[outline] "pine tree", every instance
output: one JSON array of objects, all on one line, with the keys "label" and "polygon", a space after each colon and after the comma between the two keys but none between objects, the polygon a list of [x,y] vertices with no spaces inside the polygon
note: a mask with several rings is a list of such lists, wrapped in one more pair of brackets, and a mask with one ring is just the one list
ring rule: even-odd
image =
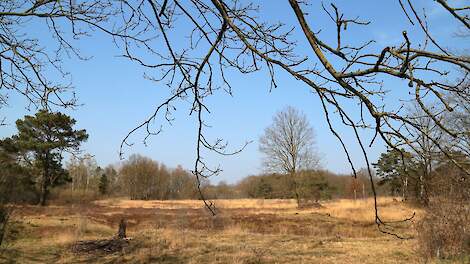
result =
[{"label": "pine tree", "polygon": [[99,190],[100,194],[105,195],[108,193],[108,189],[109,183],[107,175],[103,173],[100,178],[99,183]]},{"label": "pine tree", "polygon": [[70,181],[67,171],[62,168],[62,155],[64,151],[71,152],[78,152],[81,143],[87,140],[88,136],[85,130],[74,130],[73,125],[77,122],[66,114],[50,112],[46,110],[41,110],[33,116],[26,116],[22,119],[17,120],[16,123],[18,134],[11,137],[11,139],[24,154],[25,158],[30,159],[32,165],[38,172],[38,181],[40,197],[39,202],[41,205],[45,205],[50,188]]}]

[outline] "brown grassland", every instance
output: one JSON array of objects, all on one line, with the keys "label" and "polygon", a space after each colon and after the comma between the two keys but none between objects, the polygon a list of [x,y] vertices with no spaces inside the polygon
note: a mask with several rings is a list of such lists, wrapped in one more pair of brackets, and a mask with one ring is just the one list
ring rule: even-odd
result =
[{"label": "brown grassland", "polygon": [[[322,208],[310,209],[297,209],[294,200],[265,200],[247,199],[214,201],[219,211],[216,217],[210,216],[200,201],[189,200],[173,201],[134,201],[122,199],[108,199],[80,205],[51,205],[47,207],[25,206],[16,208],[10,227],[5,248],[1,252],[0,263],[363,263],[420,263],[415,239],[402,240],[380,233],[374,223],[373,200],[335,200],[324,202]],[[110,238],[115,234],[121,217],[128,220],[127,235],[133,239],[122,252],[110,254],[76,254],[71,251],[71,245],[78,240]],[[405,235],[414,235],[414,221],[422,215],[421,210],[389,198],[379,198],[381,216],[387,220],[400,220],[417,212],[416,218],[406,224],[397,224],[395,230]]]}]

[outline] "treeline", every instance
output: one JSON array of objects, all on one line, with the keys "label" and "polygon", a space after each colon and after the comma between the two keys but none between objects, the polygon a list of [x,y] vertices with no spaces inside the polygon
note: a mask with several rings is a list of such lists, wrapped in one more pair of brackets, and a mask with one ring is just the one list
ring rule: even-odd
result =
[{"label": "treeline", "polygon": [[[69,194],[77,196],[89,196],[93,198],[100,198],[97,196],[106,196],[127,197],[131,199],[156,200],[184,199],[199,199],[200,197],[194,177],[190,172],[185,170],[180,165],[176,168],[169,168],[162,163],[140,155],[133,155],[126,161],[116,165],[110,165],[103,169],[99,167],[91,155],[86,155],[81,159],[73,158],[65,165],[71,181],[59,189],[55,196],[57,199],[64,198]],[[217,184],[211,184],[206,180],[202,182],[201,188],[206,198],[215,199],[258,198],[271,199],[295,199],[296,189],[301,198],[315,201],[334,198],[366,198],[372,196],[370,180],[365,172],[359,171],[357,178],[347,175],[336,174],[325,170],[313,170],[309,171],[303,171],[294,177],[282,174],[263,174],[249,176],[234,184],[228,184],[223,181]],[[385,194],[389,187],[385,185],[378,188],[378,195]],[[379,179],[374,177],[374,182],[378,183]]]},{"label": "treeline", "polygon": [[[365,171],[359,171],[356,178],[350,175],[337,174],[326,170],[313,170],[300,172],[297,176],[293,177],[289,175],[279,174],[264,174],[248,176],[235,184],[228,184],[223,181],[216,185],[205,186],[205,191],[208,197],[222,199],[245,198],[284,199],[294,199],[296,194],[295,189],[297,187],[300,198],[305,199],[318,201],[319,200],[335,198],[346,198],[357,199],[370,197],[373,195],[371,187],[370,180]],[[388,185],[377,186],[377,195],[387,195]],[[376,185],[380,179],[374,176],[373,179]]]},{"label": "treeline", "polygon": [[468,180],[466,171],[470,171],[470,160],[469,156],[462,152],[450,152],[446,156],[438,151],[417,154],[403,150],[388,149],[386,153],[382,153],[378,161],[374,166],[380,179],[379,185],[386,185],[391,195],[396,196],[401,196],[403,200],[414,200],[423,205],[427,206],[431,199],[435,199],[439,197],[445,197],[454,201],[468,201],[470,198],[470,184]]},{"label": "treeline", "polygon": [[[113,196],[128,197],[132,199],[196,199],[200,197],[195,179],[192,174],[181,167],[169,168],[163,164],[146,157],[134,155],[122,163],[101,168],[91,155],[73,156],[63,167],[62,162],[64,152],[77,152],[81,142],[86,141],[87,135],[84,130],[73,130],[74,120],[64,114],[41,111],[34,116],[26,116],[16,122],[18,133],[11,137],[0,140],[0,204],[24,202],[46,204],[50,192],[55,200],[94,199]],[[390,149],[382,154],[375,166],[378,175],[373,177],[377,195],[401,195],[404,200],[414,198],[422,204],[427,205],[431,198],[444,195],[458,201],[468,201],[470,187],[465,172],[470,169],[470,160],[467,152],[448,151],[445,156],[439,149],[423,149],[418,153]],[[220,183],[212,186],[207,180],[201,183],[201,188],[207,198],[252,198],[279,199],[291,198],[315,200],[334,198],[364,198],[373,195],[368,174],[365,170],[359,171],[356,177],[336,174],[325,170],[302,170],[292,174],[265,174],[249,176],[234,184]]]},{"label": "treeline", "polygon": [[[193,175],[182,167],[170,168],[162,163],[140,155],[133,155],[123,162],[103,168],[99,166],[93,156],[86,154],[80,158],[73,156],[61,171],[62,175],[58,176],[51,195],[55,201],[73,202],[79,199],[91,200],[106,197],[127,197],[131,199],[158,200],[183,199],[199,199],[200,195]],[[369,176],[365,170],[360,170],[355,178],[350,175],[338,174],[325,170],[300,171],[296,176],[272,173],[249,176],[233,184],[228,184],[223,181],[217,184],[211,184],[206,180],[202,182],[201,188],[206,197],[212,199],[260,198],[268,199],[294,199],[297,192],[301,199],[318,200],[337,198],[359,199],[373,196]],[[401,153],[390,151],[383,154],[376,164],[377,176],[373,176],[377,195],[403,196],[404,199],[414,198],[419,199],[438,191],[447,194],[465,190],[461,185],[462,172],[449,162],[435,162],[432,172],[426,174],[421,164],[410,156],[405,156],[405,164],[401,159]],[[4,194],[8,193],[9,201],[36,203],[40,196],[40,177],[34,176],[40,173],[32,167],[18,164],[17,157],[5,149],[8,145],[4,143],[0,153],[2,164],[2,173],[0,191]],[[444,185],[442,175],[446,175],[446,180]]]},{"label": "treeline", "polygon": [[123,196],[132,199],[137,199],[150,200],[155,199],[159,200],[180,199],[198,199],[198,193],[196,182],[191,173],[185,170],[180,166],[173,169],[169,168],[163,164],[146,157],[136,154],[129,157],[129,159],[117,165],[110,165],[103,169],[98,166],[94,158],[90,155],[85,155],[82,159],[72,158],[66,165],[67,170],[71,178],[70,182],[57,191],[56,197],[77,196],[92,198],[99,198],[96,196]]}]

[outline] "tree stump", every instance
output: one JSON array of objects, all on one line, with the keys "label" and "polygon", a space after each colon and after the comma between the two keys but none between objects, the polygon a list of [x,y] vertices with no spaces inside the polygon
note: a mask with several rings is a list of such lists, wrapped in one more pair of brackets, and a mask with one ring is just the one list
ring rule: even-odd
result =
[{"label": "tree stump", "polygon": [[117,237],[119,239],[125,239],[126,237],[126,231],[127,223],[125,219],[121,219],[120,221]]},{"label": "tree stump", "polygon": [[127,223],[125,219],[121,219],[119,225],[118,232],[116,236],[110,239],[95,240],[81,241],[77,241],[72,247],[72,251],[76,253],[95,253],[99,252],[106,253],[112,253],[120,251],[128,245],[130,239],[126,237],[126,231]]}]

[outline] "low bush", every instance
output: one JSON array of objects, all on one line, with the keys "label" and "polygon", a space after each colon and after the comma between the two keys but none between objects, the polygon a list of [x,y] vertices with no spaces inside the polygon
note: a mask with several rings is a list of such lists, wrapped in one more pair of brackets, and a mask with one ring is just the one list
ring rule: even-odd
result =
[{"label": "low bush", "polygon": [[71,189],[56,189],[51,192],[50,199],[52,203],[57,205],[74,204],[86,204],[96,200],[100,198],[100,194],[95,191],[77,190],[72,191]]},{"label": "low bush", "polygon": [[464,201],[460,201],[439,199],[435,199],[430,205],[425,216],[418,222],[418,240],[420,253],[427,259],[433,258],[442,259],[456,259],[468,257],[470,254],[470,206]]}]

